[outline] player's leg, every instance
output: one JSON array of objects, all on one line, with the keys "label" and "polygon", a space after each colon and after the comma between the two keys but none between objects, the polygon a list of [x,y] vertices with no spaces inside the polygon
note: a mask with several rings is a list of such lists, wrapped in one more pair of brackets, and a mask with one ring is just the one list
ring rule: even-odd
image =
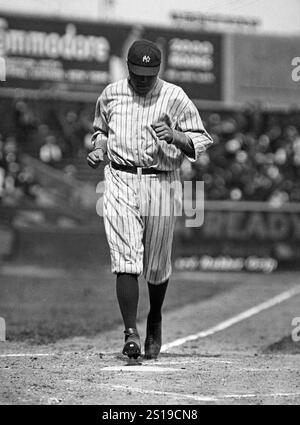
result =
[{"label": "player's leg", "polygon": [[168,285],[168,280],[158,285],[152,284],[148,282],[148,289],[150,306],[150,310],[147,319],[146,331],[145,348],[145,353],[144,357],[147,359],[153,359],[157,358],[161,348],[162,342],[162,308],[166,292]]},{"label": "player's leg", "polygon": [[[149,297],[150,309],[147,319],[147,323],[145,345],[145,358],[150,359],[158,357],[162,343],[162,310],[168,285],[169,279],[171,272],[171,251],[173,235],[173,224],[170,217],[150,217],[147,230],[145,237],[144,266],[144,273],[147,280]],[[158,229],[155,238],[150,230],[153,226]]]},{"label": "player's leg", "polygon": [[[106,234],[110,250],[112,266],[112,272],[117,275],[116,284],[116,291],[121,313],[124,321],[125,331],[125,344],[123,352],[129,355],[130,357],[140,353],[140,347],[138,333],[136,329],[136,318],[139,292],[137,276],[142,273],[143,267],[143,247],[142,243],[143,225],[139,212],[135,183],[131,175],[121,172],[112,172],[109,168],[106,171],[106,186],[104,196],[103,209]],[[133,350],[129,350],[130,348],[129,343],[134,338]]]},{"label": "player's leg", "polygon": [[[173,237],[176,218],[175,213],[178,200],[178,196],[176,184],[170,185],[174,181],[179,183],[177,171],[159,179],[153,179],[149,181],[150,189],[150,195],[149,210],[146,211],[145,217],[144,246],[144,276],[148,283],[148,287],[150,306],[150,310],[147,319],[147,331],[145,343],[145,358],[156,358],[159,354],[162,342],[162,309],[168,285],[168,281],[171,274],[171,256]],[[167,183],[166,187],[163,183]]]},{"label": "player's leg", "polygon": [[147,197],[148,203],[144,209],[144,232],[143,237],[144,253],[143,262],[144,276],[149,284],[158,285],[162,284],[168,280],[171,274],[172,269],[171,264],[171,255],[176,219],[176,215],[181,205],[181,191],[180,193],[181,184],[179,178],[179,173],[177,170],[164,175],[160,175],[156,178],[149,179],[145,181],[148,186]]},{"label": "player's leg", "polygon": [[158,285],[148,282],[148,289],[150,308],[148,316],[148,320],[150,323],[154,323],[161,322],[162,318],[162,307],[164,302],[165,296],[167,289],[169,280],[166,281]]},{"label": "player's leg", "polygon": [[143,246],[142,242],[144,225],[139,210],[139,201],[136,193],[137,185],[133,175],[112,169],[108,166],[105,170],[105,189],[103,201],[103,216],[106,235],[110,250],[111,259],[112,273],[124,273],[140,275],[143,269]]},{"label": "player's leg", "polygon": [[125,329],[132,328],[136,328],[136,323],[137,311],[139,296],[139,288],[137,275],[133,274],[123,273],[118,273],[116,280],[116,289],[117,297],[125,328]]},{"label": "player's leg", "polygon": [[139,288],[137,275],[125,273],[117,273],[116,286],[117,297],[125,328],[125,344],[123,350],[123,354],[132,357],[136,357],[140,355],[141,351],[140,340],[136,324],[139,295]]}]

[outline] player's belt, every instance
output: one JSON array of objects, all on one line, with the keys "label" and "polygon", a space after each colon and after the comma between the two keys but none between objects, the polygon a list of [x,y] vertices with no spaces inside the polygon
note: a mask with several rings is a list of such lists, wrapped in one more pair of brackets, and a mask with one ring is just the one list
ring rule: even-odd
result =
[{"label": "player's belt", "polygon": [[168,171],[159,170],[153,167],[145,168],[141,167],[118,164],[114,162],[111,162],[111,167],[117,170],[123,171],[134,174],[140,174],[138,173],[145,174],[158,174],[165,173]]}]

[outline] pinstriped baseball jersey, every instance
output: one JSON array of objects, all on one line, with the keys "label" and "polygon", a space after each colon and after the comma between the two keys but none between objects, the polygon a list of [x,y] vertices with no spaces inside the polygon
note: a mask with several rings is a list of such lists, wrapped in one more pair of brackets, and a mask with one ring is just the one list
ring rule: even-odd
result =
[{"label": "pinstriped baseball jersey", "polygon": [[181,88],[157,78],[156,84],[146,96],[140,96],[133,91],[127,79],[125,79],[109,85],[103,92],[97,102],[94,123],[95,132],[92,138],[95,147],[107,145],[107,153],[110,160],[120,164],[135,165],[143,167],[154,167],[161,170],[170,170],[177,169],[182,163],[185,156],[182,151],[173,145],[157,139],[154,131],[151,127],[152,123],[162,120],[170,123],[172,128],[184,132],[192,141],[195,151],[195,158],[188,158],[194,162],[206,148],[212,144],[212,140],[205,130],[197,109]]},{"label": "pinstriped baseball jersey", "polygon": [[[151,124],[163,120],[171,127],[186,134],[194,146],[195,157],[188,160],[195,161],[206,148],[212,144],[212,140],[205,130],[198,112],[195,106],[180,87],[158,79],[153,88],[143,97],[134,92],[127,78],[109,85],[98,98],[96,108],[92,141],[95,147],[102,147],[107,153],[109,160],[122,165],[133,165],[146,168],[153,167],[167,172],[162,174],[138,175],[114,169],[109,164],[105,168],[104,221],[107,238],[110,249],[113,273],[121,273],[144,274],[145,279],[152,284],[159,284],[167,280],[171,273],[171,250],[176,217],[175,210],[180,204],[181,200],[176,189],[176,183],[180,184],[179,169],[186,155],[175,146],[157,138]],[[173,189],[167,190],[171,185]]]}]

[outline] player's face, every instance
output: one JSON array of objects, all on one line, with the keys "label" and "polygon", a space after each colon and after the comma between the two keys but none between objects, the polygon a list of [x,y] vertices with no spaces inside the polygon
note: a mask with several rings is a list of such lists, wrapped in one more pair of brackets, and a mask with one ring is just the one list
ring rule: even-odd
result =
[{"label": "player's face", "polygon": [[134,74],[130,71],[129,72],[130,78],[130,82],[133,88],[136,93],[142,96],[146,95],[154,86],[157,79],[157,75],[153,76],[141,76]]}]

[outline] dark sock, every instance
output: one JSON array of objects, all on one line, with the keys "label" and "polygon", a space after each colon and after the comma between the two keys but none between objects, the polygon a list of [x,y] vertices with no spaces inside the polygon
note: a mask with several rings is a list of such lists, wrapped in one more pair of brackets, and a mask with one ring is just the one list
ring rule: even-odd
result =
[{"label": "dark sock", "polygon": [[148,320],[153,323],[160,322],[162,319],[161,311],[163,304],[168,284],[168,279],[167,281],[161,284],[157,285],[151,284],[148,281],[148,288],[150,305],[150,309],[148,317]]},{"label": "dark sock", "polygon": [[139,294],[139,289],[137,275],[131,274],[121,274],[121,273],[117,275],[116,286],[117,297],[119,304],[121,313],[123,318],[125,329],[130,328],[136,328],[136,321],[138,304]]}]

